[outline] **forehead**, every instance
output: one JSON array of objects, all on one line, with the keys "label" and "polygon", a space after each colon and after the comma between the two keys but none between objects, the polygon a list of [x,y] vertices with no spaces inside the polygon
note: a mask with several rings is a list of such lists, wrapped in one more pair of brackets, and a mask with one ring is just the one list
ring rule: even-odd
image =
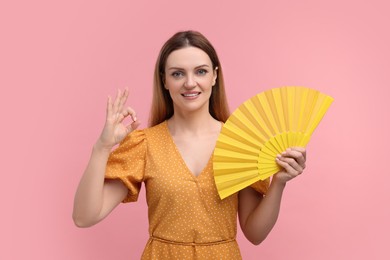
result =
[{"label": "forehead", "polygon": [[202,65],[207,65],[212,66],[212,63],[207,53],[200,49],[195,47],[189,46],[191,47],[187,47],[180,49],[176,50],[169,54],[166,64],[166,68],[174,67],[185,68],[191,68],[196,67]]}]

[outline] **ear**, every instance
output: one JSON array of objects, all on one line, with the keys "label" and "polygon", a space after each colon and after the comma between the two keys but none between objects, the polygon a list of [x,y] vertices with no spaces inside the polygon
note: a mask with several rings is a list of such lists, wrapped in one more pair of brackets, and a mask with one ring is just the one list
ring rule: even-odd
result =
[{"label": "ear", "polygon": [[218,67],[216,67],[213,72],[214,76],[213,74],[213,82],[212,86],[214,86],[216,83],[216,81],[218,73]]}]

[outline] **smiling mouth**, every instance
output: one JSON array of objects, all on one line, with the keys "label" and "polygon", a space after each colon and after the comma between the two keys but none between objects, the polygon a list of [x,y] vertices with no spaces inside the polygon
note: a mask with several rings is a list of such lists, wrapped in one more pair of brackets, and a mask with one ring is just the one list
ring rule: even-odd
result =
[{"label": "smiling mouth", "polygon": [[196,92],[198,93],[190,93],[180,94],[184,97],[195,97],[200,95],[200,92]]}]

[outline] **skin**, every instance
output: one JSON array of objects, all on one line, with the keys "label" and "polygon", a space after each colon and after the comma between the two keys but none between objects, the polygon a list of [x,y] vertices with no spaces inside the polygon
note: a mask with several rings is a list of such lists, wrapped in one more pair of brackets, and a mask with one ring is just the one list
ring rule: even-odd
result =
[{"label": "skin", "polygon": [[[104,181],[105,170],[109,155],[113,147],[121,141],[129,133],[138,127],[140,123],[137,119],[134,110],[129,107],[123,107],[128,97],[128,89],[123,92],[118,90],[114,103],[109,96],[107,103],[106,122],[99,138],[93,147],[91,157],[84,173],[81,179],[75,195],[73,213],[73,219],[76,226],[81,227],[89,227],[99,222],[103,219],[124,199],[127,194],[127,188],[120,180]],[[129,116],[133,119],[133,123],[127,126],[123,125],[123,119]]]},{"label": "skin", "polygon": [[[172,137],[188,168],[196,176],[198,176],[207,163],[212,153],[221,128],[222,124],[211,116],[209,112],[209,100],[217,75],[217,71],[213,70],[211,61],[206,53],[198,48],[190,47],[172,52],[169,56],[166,63],[164,83],[166,89],[170,92],[174,105],[174,116],[168,120],[168,127]],[[185,97],[186,94],[195,96]]]},{"label": "skin", "polygon": [[246,188],[239,192],[239,220],[241,228],[244,234],[249,241],[256,245],[260,244],[268,235],[274,226],[277,220],[279,214],[282,196],[285,187],[287,182],[301,174],[305,168],[306,152],[304,148],[298,147],[288,149],[276,157],[276,162],[284,169],[274,175],[266,196],[261,196],[251,188]]},{"label": "skin", "polygon": [[[208,55],[200,49],[192,47],[187,47],[174,51],[169,55],[166,63],[164,83],[165,87],[169,92],[174,103],[174,114],[168,121],[168,128],[177,147],[189,169],[195,176],[199,175],[206,165],[213,151],[222,126],[221,122],[214,119],[209,112],[209,100],[217,75],[217,69],[213,69]],[[93,148],[91,158],[81,179],[75,196],[73,218],[76,225],[80,227],[86,227],[94,225],[106,217],[127,195],[127,189],[121,181],[117,180],[104,181],[105,169],[109,154],[113,147],[121,141],[128,134],[139,126],[135,111],[131,108],[125,106],[129,91],[125,89],[122,93],[119,89],[114,102],[108,97],[106,122],[102,132]],[[294,147],[286,150],[274,159],[284,169],[273,176],[267,195],[263,197],[251,188],[246,188],[239,192],[239,222],[244,234],[251,243],[258,244],[265,239],[276,223],[279,213],[282,196],[287,182],[301,174],[305,168],[306,152],[304,148]],[[122,121],[127,117],[131,117],[133,122],[127,126]]]}]

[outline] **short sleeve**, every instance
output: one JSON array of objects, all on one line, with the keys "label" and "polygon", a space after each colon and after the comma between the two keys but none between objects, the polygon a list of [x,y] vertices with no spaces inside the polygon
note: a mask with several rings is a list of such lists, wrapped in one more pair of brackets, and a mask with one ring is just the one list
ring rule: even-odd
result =
[{"label": "short sleeve", "polygon": [[268,178],[262,181],[258,181],[254,183],[250,186],[252,188],[263,195],[265,195],[267,193],[269,186],[270,182],[270,178]]},{"label": "short sleeve", "polygon": [[144,178],[145,169],[146,147],[146,142],[145,135],[143,130],[135,130],[125,138],[113,152],[109,156],[106,168],[105,179],[119,179],[125,184],[128,189],[128,194],[122,202],[132,202],[137,201],[142,182]]}]

